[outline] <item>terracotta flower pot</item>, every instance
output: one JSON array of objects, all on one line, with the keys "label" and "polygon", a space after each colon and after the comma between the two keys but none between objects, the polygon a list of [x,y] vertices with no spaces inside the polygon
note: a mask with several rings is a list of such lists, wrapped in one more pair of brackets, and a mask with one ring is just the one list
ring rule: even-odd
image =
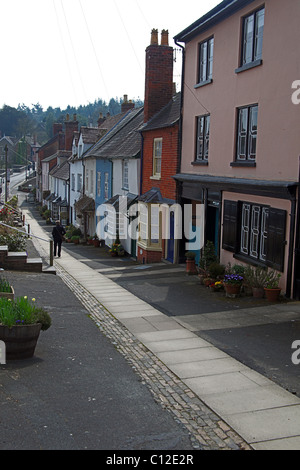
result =
[{"label": "terracotta flower pot", "polygon": [[235,297],[240,294],[241,286],[242,285],[234,284],[224,284],[225,289],[226,293],[226,296],[233,297]]},{"label": "terracotta flower pot", "polygon": [[264,288],[262,287],[252,287],[252,289],[253,297],[258,298],[263,298],[265,293]]},{"label": "terracotta flower pot", "polygon": [[275,302],[279,300],[279,296],[281,292],[281,290],[280,288],[270,289],[266,288],[264,289],[266,296],[267,300],[271,302]]},{"label": "terracotta flower pot", "polygon": [[192,275],[197,274],[196,264],[195,263],[195,259],[187,259],[186,262],[186,270],[187,274]]}]

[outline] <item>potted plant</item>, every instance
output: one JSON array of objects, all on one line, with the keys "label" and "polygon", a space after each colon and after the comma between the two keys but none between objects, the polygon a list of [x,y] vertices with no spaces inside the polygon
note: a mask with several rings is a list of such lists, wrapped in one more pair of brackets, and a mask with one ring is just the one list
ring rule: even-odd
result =
[{"label": "potted plant", "polygon": [[45,332],[51,325],[51,317],[44,309],[40,308],[35,305],[35,299],[29,301],[26,295],[12,300],[5,298],[0,298],[0,340],[5,343],[6,353],[7,360],[14,359],[23,359],[33,357],[35,349],[39,336],[41,330]]},{"label": "potted plant", "polygon": [[87,244],[89,245],[93,245],[93,237],[92,236],[88,236],[87,239]]},{"label": "potted plant", "polygon": [[109,251],[111,255],[111,256],[115,257],[118,256],[118,249],[120,244],[118,243],[113,243]]},{"label": "potted plant", "polygon": [[281,274],[280,274],[275,271],[269,271],[267,275],[267,276],[264,288],[265,293],[268,301],[274,302],[278,301],[280,293],[281,293],[281,288],[279,287],[279,283],[281,276]]},{"label": "potted plant", "polygon": [[96,233],[95,232],[93,239],[93,244],[95,247],[99,247],[100,245],[100,241]]},{"label": "potted plant", "polygon": [[192,275],[197,274],[196,265],[195,263],[196,253],[191,251],[189,251],[185,253],[186,259],[186,271],[188,275]]},{"label": "potted plant", "polygon": [[252,291],[253,297],[258,298],[263,298],[264,296],[264,287],[267,277],[267,271],[265,268],[258,266],[254,267],[248,266],[245,269],[244,273],[245,279],[246,284],[251,287]]},{"label": "potted plant", "polygon": [[117,247],[118,256],[125,256],[125,250],[122,244],[118,244],[120,245]]},{"label": "potted plant", "polygon": [[3,297],[12,300],[14,300],[14,291],[13,286],[10,285],[9,281],[3,278],[0,278],[0,297]]},{"label": "potted plant", "polygon": [[224,280],[223,281],[227,297],[235,297],[239,295],[244,278],[241,276],[237,274],[228,274],[224,276]]},{"label": "potted plant", "polygon": [[225,266],[217,262],[214,262],[209,265],[208,269],[209,275],[210,273],[211,278],[218,280],[224,275],[225,271]]},{"label": "potted plant", "polygon": [[73,235],[71,238],[71,242],[75,244],[79,244],[80,236],[78,235]]}]

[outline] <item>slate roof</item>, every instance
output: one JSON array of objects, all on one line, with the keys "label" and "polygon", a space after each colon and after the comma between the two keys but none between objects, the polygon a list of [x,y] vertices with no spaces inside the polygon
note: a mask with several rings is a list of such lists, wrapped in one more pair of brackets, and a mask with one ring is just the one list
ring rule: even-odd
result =
[{"label": "slate roof", "polygon": [[95,210],[95,200],[85,195],[83,195],[75,204],[75,206],[77,211],[82,213],[85,212],[94,212]]},{"label": "slate roof", "polygon": [[112,129],[90,149],[85,153],[85,157],[116,158],[124,158],[137,157],[141,151],[141,137],[139,131],[143,124],[144,114],[144,108],[130,109]]},{"label": "slate roof", "polygon": [[69,178],[69,164],[67,159],[65,162],[63,162],[60,166],[56,166],[50,171],[50,175],[63,180],[68,180]]},{"label": "slate roof", "polygon": [[143,126],[142,131],[145,131],[158,129],[172,126],[179,122],[180,117],[181,101],[181,94],[180,92],[173,96],[172,100],[161,110],[156,114]]},{"label": "slate roof", "polygon": [[174,202],[173,200],[162,197],[160,189],[154,187],[142,195],[138,196],[138,201],[147,204],[162,204],[164,203],[169,204],[173,204]]},{"label": "slate roof", "polygon": [[104,128],[99,128],[83,126],[80,130],[80,134],[82,135],[83,142],[87,144],[94,144],[108,131]]}]

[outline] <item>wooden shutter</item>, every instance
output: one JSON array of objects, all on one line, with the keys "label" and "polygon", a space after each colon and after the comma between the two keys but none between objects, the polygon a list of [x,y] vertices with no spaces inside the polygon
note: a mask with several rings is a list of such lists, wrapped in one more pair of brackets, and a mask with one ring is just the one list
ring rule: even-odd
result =
[{"label": "wooden shutter", "polygon": [[228,251],[235,253],[237,250],[237,239],[238,217],[238,202],[225,200],[224,203],[223,229],[223,235],[222,248]]},{"label": "wooden shutter", "polygon": [[284,262],[286,242],[286,211],[270,208],[269,213],[267,228],[267,260],[266,258],[267,265],[281,272],[285,271],[284,270]]}]

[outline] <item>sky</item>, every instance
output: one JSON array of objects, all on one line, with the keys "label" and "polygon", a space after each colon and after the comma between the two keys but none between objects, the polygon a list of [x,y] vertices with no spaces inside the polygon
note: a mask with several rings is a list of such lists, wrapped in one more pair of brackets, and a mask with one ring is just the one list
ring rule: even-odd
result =
[{"label": "sky", "polygon": [[30,107],[38,103],[46,110],[49,106],[65,109],[68,105],[77,107],[91,103],[100,98],[108,103],[111,98],[122,98],[125,94],[130,99],[144,99],[145,51],[150,42],[152,28],[159,29],[159,39],[162,28],[169,30],[169,44],[175,48],[174,79],[179,85],[181,72],[181,53],[172,38],[220,3],[220,0],[131,0],[0,0],[1,12],[0,42],[1,47],[0,109],[4,104],[16,108],[20,103]]}]

